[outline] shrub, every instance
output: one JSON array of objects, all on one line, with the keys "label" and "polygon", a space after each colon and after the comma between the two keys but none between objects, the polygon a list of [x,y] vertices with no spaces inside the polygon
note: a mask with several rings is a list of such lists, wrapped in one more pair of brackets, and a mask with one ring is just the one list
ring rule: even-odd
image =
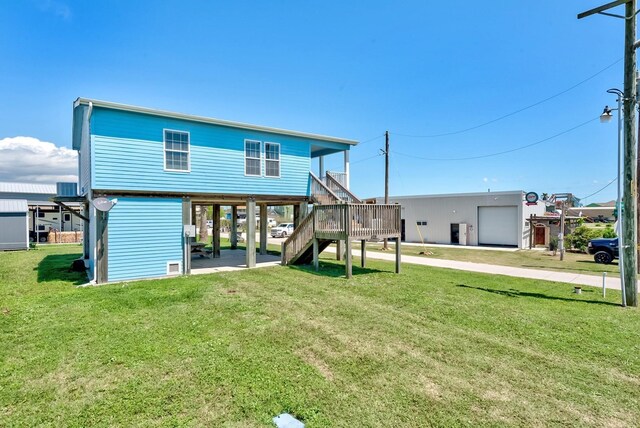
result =
[{"label": "shrub", "polygon": [[607,225],[605,229],[591,228],[584,226],[580,226],[575,229],[573,233],[565,237],[565,244],[566,248],[573,248],[584,252],[587,248],[588,242],[593,239],[604,237],[609,238],[613,238],[616,236],[615,232],[611,226]]},{"label": "shrub", "polygon": [[616,233],[611,225],[608,224],[603,232],[602,238],[614,238],[617,236]]}]

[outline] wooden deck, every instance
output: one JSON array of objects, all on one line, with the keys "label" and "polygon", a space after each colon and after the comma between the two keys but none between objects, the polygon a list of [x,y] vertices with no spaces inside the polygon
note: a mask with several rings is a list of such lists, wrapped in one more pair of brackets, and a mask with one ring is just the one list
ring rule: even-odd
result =
[{"label": "wooden deck", "polygon": [[[351,278],[351,242],[356,239],[362,242],[362,264],[366,263],[366,247],[364,243],[368,240],[375,240],[387,238],[397,238],[399,243],[401,231],[401,207],[397,205],[383,205],[340,203],[338,204],[315,205],[312,212],[300,223],[293,233],[282,245],[282,264],[291,264],[309,261],[312,252],[314,265],[318,268],[318,253],[331,242],[344,242],[346,271],[346,276]],[[396,272],[400,271],[400,245],[396,245]]]}]

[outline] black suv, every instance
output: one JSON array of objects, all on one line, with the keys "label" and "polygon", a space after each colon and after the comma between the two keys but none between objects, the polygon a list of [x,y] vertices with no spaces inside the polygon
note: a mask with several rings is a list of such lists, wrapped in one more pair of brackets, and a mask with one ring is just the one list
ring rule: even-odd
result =
[{"label": "black suv", "polygon": [[594,255],[595,263],[609,264],[613,260],[619,258],[618,238],[599,238],[589,241],[588,246],[588,253]]}]

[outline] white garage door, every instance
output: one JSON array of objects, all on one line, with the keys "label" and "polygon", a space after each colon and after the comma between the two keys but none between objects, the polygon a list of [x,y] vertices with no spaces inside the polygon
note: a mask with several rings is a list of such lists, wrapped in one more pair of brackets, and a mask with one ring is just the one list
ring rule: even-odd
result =
[{"label": "white garage door", "polygon": [[518,246],[518,214],[516,206],[506,206],[504,207],[479,207],[478,218],[478,241],[480,245],[507,245]]}]

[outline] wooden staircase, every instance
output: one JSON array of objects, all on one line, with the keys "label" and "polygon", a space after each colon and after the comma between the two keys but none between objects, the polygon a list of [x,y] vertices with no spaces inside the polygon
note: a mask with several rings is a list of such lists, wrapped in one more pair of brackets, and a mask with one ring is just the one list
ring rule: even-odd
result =
[{"label": "wooden staircase", "polygon": [[[365,204],[332,176],[327,174],[326,183],[310,172],[311,186],[311,199],[314,203],[313,209],[300,223],[286,241],[282,243],[282,264],[307,264],[313,261],[317,267],[318,254],[333,242],[344,241],[347,249],[348,278],[350,275],[350,243],[353,239],[362,241],[363,256],[365,249],[365,241],[374,239],[391,238],[397,238],[399,242],[401,223],[401,205],[381,205]],[[397,255],[399,261],[399,244]]]}]

